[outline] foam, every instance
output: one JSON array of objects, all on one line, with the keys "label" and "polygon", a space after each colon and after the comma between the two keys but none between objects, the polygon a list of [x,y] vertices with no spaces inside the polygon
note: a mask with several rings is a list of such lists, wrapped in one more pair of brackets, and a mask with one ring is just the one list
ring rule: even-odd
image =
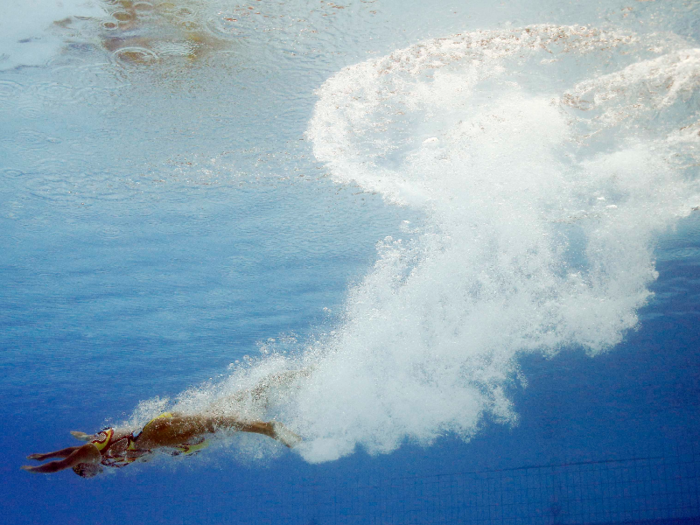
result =
[{"label": "foam", "polygon": [[[240,398],[222,410],[281,419],[306,439],[296,450],[309,462],[330,461],[351,453],[360,445],[371,453],[388,453],[408,440],[427,445],[449,432],[468,440],[488,421],[514,425],[518,418],[508,393],[523,380],[517,362],[526,352],[551,356],[568,348],[585,348],[592,356],[611,349],[639,324],[637,312],[650,298],[649,284],[655,279],[654,241],[698,202],[697,174],[677,163],[679,151],[686,157],[698,155],[697,115],[683,109],[697,94],[700,50],[676,50],[653,59],[635,47],[635,35],[586,28],[543,25],[521,29],[475,32],[424,42],[381,58],[346,67],[324,83],[308,131],[317,159],[325,163],[338,184],[353,183],[384,196],[388,203],[416,208],[424,212],[425,224],[406,231],[406,239],[386,239],[379,244],[377,262],[360,283],[349,290],[342,322],[321,340],[308,342],[293,358],[275,354],[233,371],[224,382],[195,389],[181,396],[178,406],[193,411],[257,384],[278,371],[305,368],[308,373],[289,382],[273,384],[265,406],[251,398]],[[541,66],[562,77],[556,66],[568,56],[609,56],[623,50],[644,58],[614,73],[583,80],[571,79],[572,88],[562,92],[531,89],[523,78]],[[640,118],[661,110],[670,116],[661,126],[640,128]]]}]

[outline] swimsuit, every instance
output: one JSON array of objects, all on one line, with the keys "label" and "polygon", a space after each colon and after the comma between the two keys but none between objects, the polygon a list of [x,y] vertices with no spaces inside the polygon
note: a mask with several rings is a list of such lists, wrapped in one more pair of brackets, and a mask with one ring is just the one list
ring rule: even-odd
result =
[{"label": "swimsuit", "polygon": [[[110,467],[121,468],[140,459],[153,453],[151,449],[142,449],[138,447],[138,438],[147,427],[157,419],[168,418],[173,418],[173,413],[166,412],[153,419],[146,424],[141,431],[135,431],[114,440],[114,428],[107,428],[103,430],[98,434],[97,438],[90,442],[96,447],[102,456],[101,464]],[[186,443],[172,447],[171,456],[183,455],[192,455],[209,446],[208,440],[201,438],[193,443]],[[118,443],[126,441],[124,447],[115,447]]]}]

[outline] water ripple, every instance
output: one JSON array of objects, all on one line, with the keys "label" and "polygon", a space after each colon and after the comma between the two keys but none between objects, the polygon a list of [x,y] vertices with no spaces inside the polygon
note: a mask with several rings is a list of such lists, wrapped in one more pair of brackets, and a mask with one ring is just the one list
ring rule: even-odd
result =
[{"label": "water ripple", "polygon": [[245,37],[250,36],[251,33],[250,28],[246,28],[243,22],[238,15],[230,13],[219,15],[208,20],[205,27],[216,37],[227,40],[236,40]]},{"label": "water ripple", "polygon": [[11,100],[17,98],[22,91],[24,87],[20,84],[12,81],[0,80],[0,104],[6,101]]},{"label": "water ripple", "polygon": [[25,174],[21,170],[12,168],[0,168],[0,179],[13,178],[20,178]]},{"label": "water ripple", "polygon": [[40,100],[46,102],[64,104],[76,104],[79,100],[76,88],[70,85],[54,82],[40,82],[30,86],[28,93]]},{"label": "water ripple", "polygon": [[124,67],[138,67],[149,66],[159,61],[159,56],[153,51],[146,48],[133,46],[117,49],[112,55],[113,60],[118,64]]}]

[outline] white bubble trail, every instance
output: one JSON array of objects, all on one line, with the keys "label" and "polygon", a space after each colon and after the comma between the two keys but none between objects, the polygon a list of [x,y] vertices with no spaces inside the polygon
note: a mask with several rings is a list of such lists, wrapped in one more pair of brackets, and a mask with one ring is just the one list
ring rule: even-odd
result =
[{"label": "white bubble trail", "polygon": [[[193,409],[247,387],[281,370],[305,367],[309,373],[284,384],[274,384],[265,408],[305,437],[298,451],[310,462],[335,460],[362,446],[371,453],[391,452],[407,440],[427,445],[448,432],[470,439],[487,420],[513,425],[518,418],[507,393],[519,379],[518,358],[527,353],[553,355],[565,348],[585,348],[592,356],[615,346],[638,322],[637,312],[650,298],[649,284],[657,277],[654,262],[654,240],[699,204],[697,170],[700,153],[698,102],[700,50],[651,48],[631,34],[578,27],[542,25],[519,29],[473,32],[424,42],[341,70],[323,84],[308,130],[316,158],[326,164],[337,184],[355,183],[369,192],[380,192],[388,203],[422,210],[426,221],[402,240],[386,239],[379,244],[378,261],[361,283],[349,290],[342,323],[322,341],[310,342],[297,358],[269,357],[217,384],[188,392],[178,403]],[[590,56],[593,62],[612,57],[621,65],[618,71],[585,78],[593,68],[570,69]],[[263,408],[252,399],[240,406]]]}]

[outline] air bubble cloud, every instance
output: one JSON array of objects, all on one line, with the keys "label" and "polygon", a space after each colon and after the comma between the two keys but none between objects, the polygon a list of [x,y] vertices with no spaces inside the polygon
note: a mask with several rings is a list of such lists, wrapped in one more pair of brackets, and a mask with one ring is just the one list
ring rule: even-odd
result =
[{"label": "air bubble cloud", "polygon": [[[526,352],[551,356],[565,349],[583,348],[592,356],[612,348],[638,325],[638,310],[650,300],[649,284],[656,278],[653,242],[698,204],[697,162],[700,151],[698,100],[700,50],[649,46],[632,34],[579,27],[542,25],[519,29],[471,32],[428,41],[340,70],[318,89],[319,98],[307,132],[317,159],[326,164],[334,181],[382,194],[389,204],[421,210],[425,222],[401,238],[380,241],[377,261],[362,282],[349,290],[342,322],[321,341],[312,342],[294,358],[270,355],[219,384],[184,394],[178,406],[193,410],[217,399],[220,404],[236,389],[263,383],[272,387],[264,402],[240,398],[228,409],[242,411],[252,417],[277,416],[305,438],[298,452],[311,463],[334,460],[362,447],[371,453],[388,453],[407,441],[429,444],[447,433],[470,439],[486,421],[513,424],[518,418],[508,394],[522,379],[517,362]],[[592,76],[593,64],[604,59],[620,68]],[[277,381],[275,374],[294,368],[305,372]]]}]

